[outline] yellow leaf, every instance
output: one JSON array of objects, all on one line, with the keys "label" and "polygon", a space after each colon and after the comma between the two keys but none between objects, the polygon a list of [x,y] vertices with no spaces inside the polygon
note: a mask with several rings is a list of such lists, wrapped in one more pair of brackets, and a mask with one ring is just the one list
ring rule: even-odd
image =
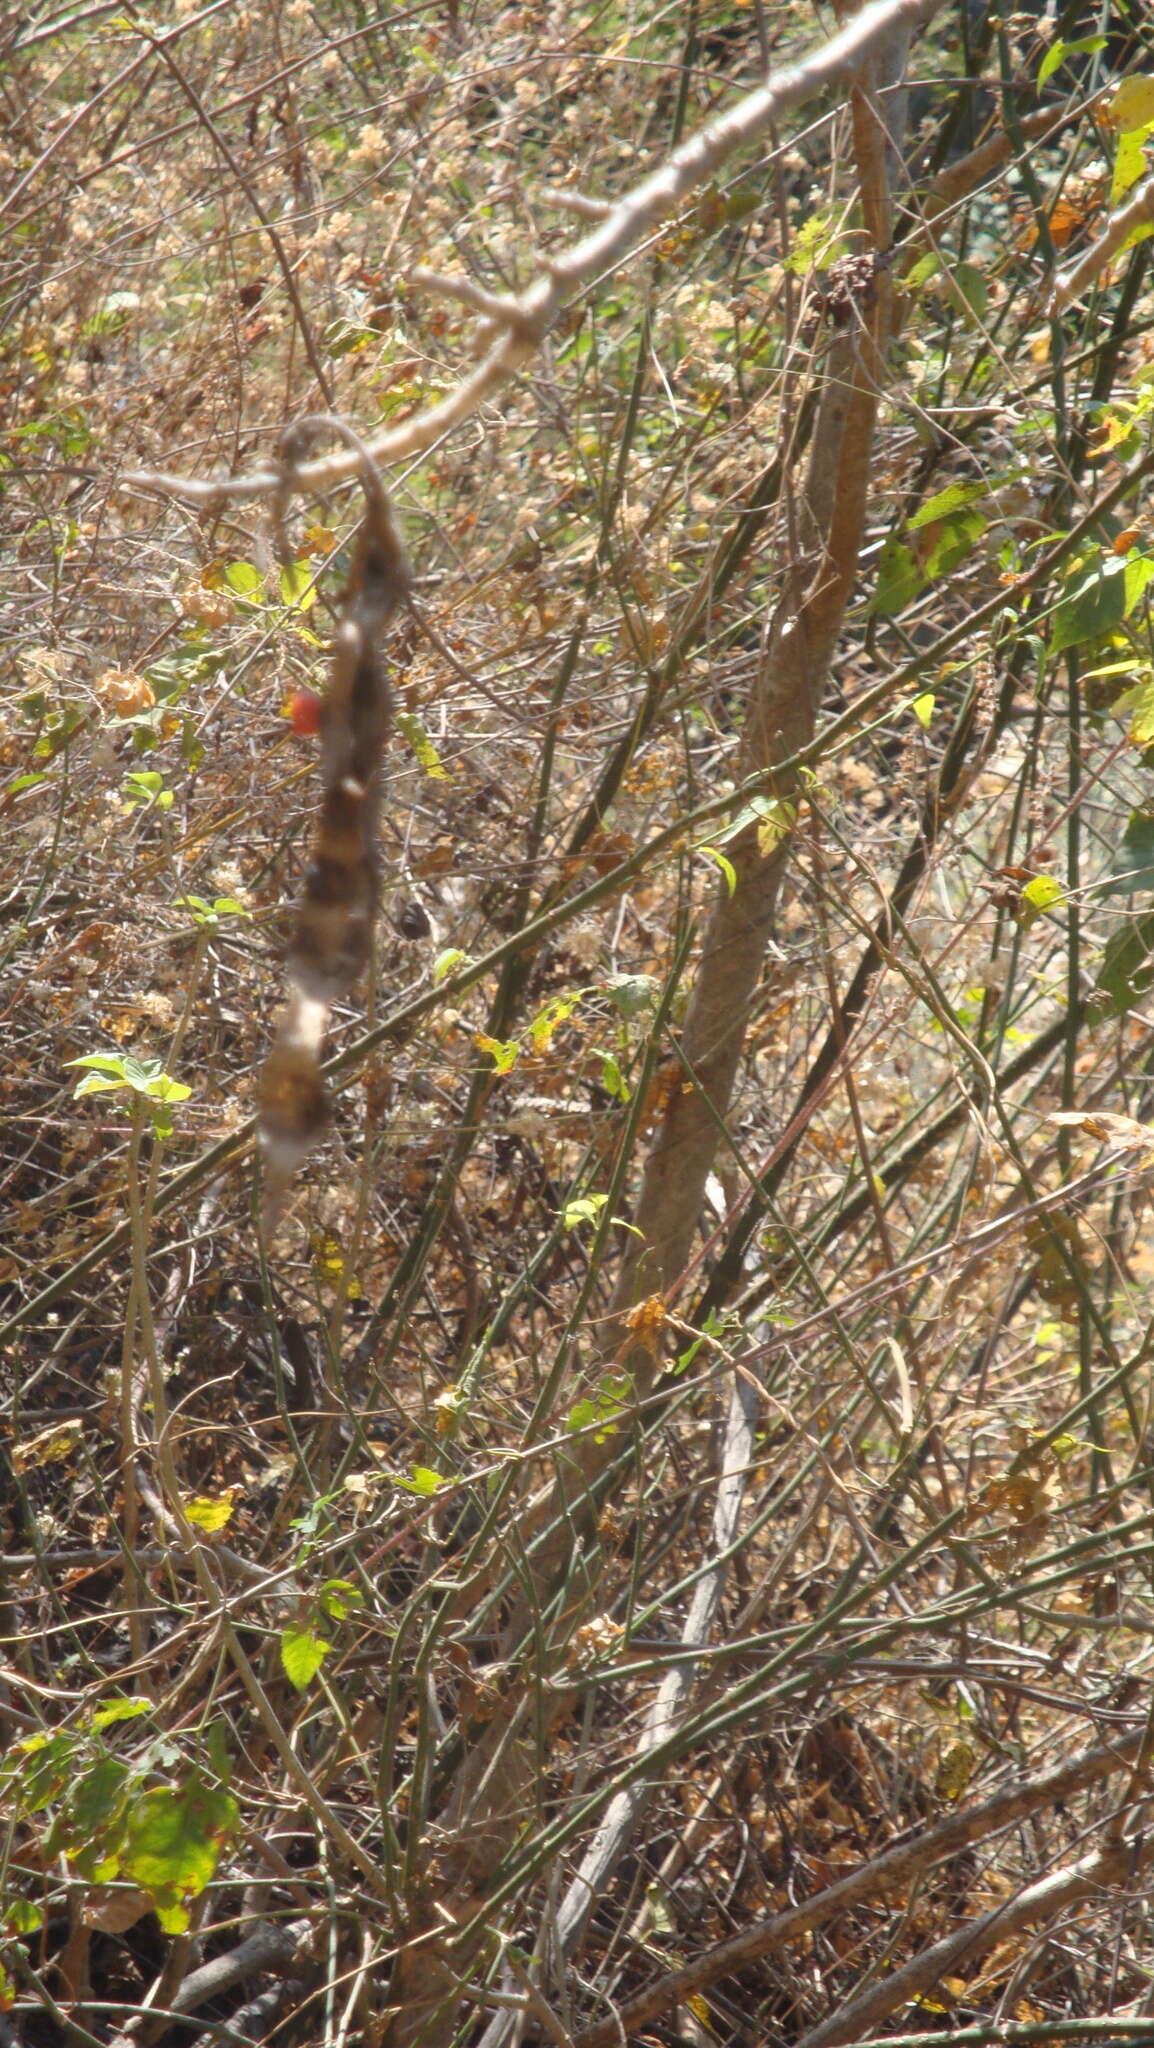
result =
[{"label": "yellow leaf", "polygon": [[1133,74],[1120,81],[1106,114],[1109,124],[1120,133],[1126,134],[1154,125],[1154,75]]},{"label": "yellow leaf", "polygon": [[218,1497],[206,1496],[192,1496],[184,1502],[185,1517],[194,1526],[210,1534],[217,1533],[228,1525],[234,1511],[235,1502],[232,1493]]}]

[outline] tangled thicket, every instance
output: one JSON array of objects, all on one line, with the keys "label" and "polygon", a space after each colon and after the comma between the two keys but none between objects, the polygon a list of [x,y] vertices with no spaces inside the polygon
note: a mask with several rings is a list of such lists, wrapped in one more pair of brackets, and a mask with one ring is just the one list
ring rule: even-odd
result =
[{"label": "tangled thicket", "polygon": [[[4,586],[0,1342],[3,1352],[1,2039],[32,2047],[324,2042],[326,2048],[578,2043],[1146,2040],[1154,2031],[1147,1897],[1154,1480],[1148,1200],[1154,934],[1154,683],[1146,520],[1153,313],[1143,152],[1154,131],[1154,37],[1141,9],[1015,15],[891,0],[827,71],[790,72],[837,27],[804,3],[362,8],[176,3],[147,17],[95,4],[4,25],[0,318]],[[281,458],[291,422],[323,411],[381,449],[413,568],[412,604],[393,619],[376,950],[358,987],[326,986],[334,1119],[265,1230],[253,1114],[317,818],[316,704],[356,546],[359,453],[312,496]],[[684,170],[672,200],[633,203],[665,159]],[[452,431],[430,445],[425,416],[468,388]]]}]

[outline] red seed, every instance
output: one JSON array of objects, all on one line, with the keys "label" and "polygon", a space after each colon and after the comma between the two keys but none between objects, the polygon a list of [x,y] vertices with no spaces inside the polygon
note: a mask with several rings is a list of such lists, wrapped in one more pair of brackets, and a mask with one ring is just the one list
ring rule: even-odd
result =
[{"label": "red seed", "polygon": [[288,705],[288,712],[295,733],[302,737],[315,736],[319,731],[321,719],[321,699],[316,692],[309,690],[298,690],[291,694]]}]

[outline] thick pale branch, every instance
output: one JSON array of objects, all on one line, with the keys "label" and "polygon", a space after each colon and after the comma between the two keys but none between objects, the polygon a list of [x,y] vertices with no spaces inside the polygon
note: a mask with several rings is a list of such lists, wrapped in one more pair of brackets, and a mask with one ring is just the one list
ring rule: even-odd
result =
[{"label": "thick pale branch", "polygon": [[[872,0],[832,40],[794,66],[783,68],[707,125],[610,209],[596,227],[571,249],[551,261],[517,299],[501,303],[504,328],[481,363],[439,403],[404,424],[367,439],[372,458],[383,466],[421,454],[469,417],[527,363],[566,305],[584,288],[622,265],[656,224],[704,185],[734,151],[757,139],[791,110],[854,74],[876,48],[900,31],[906,38],[937,11],[942,0]],[[191,503],[214,504],[272,496],[283,487],[283,474],[270,466],[245,476],[203,481],[154,471],[133,471],[120,480],[128,488],[163,492]],[[357,472],[359,461],[352,451],[339,451],[300,466],[293,481],[305,493],[323,492]]]}]

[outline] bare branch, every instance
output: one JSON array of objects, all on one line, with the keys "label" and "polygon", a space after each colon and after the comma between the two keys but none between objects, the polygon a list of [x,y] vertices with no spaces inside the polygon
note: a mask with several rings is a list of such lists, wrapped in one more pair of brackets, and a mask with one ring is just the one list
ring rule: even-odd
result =
[{"label": "bare branch", "polygon": [[1148,177],[1140,186],[1128,204],[1111,215],[1104,232],[1075,262],[1055,274],[1049,304],[1050,312],[1059,311],[1083,294],[1112,260],[1125,246],[1136,229],[1154,227],[1154,177]]},{"label": "bare branch", "polygon": [[[1144,1736],[1137,1732],[1109,1747],[1092,1750],[1038,1778],[1011,1786],[981,1805],[951,1816],[923,1834],[895,1846],[797,1906],[759,1922],[658,1981],[620,2007],[612,2018],[582,2031],[574,2048],[615,2048],[624,2030],[631,2034],[669,2009],[861,1903],[907,1886],[914,1877],[974,1843],[987,1840],[1025,1816],[1065,1800],[1132,1764],[1141,1752]],[[869,2022],[863,2021],[855,2038],[863,2038]]]},{"label": "bare branch", "polygon": [[[607,212],[604,220],[568,252],[552,260],[516,300],[501,303],[505,328],[481,363],[443,400],[404,424],[370,438],[367,451],[382,466],[423,453],[477,411],[483,402],[525,366],[568,302],[596,279],[612,273],[628,258],[654,226],[707,181],[731,154],[760,136],[790,110],[850,76],[878,46],[899,30],[907,37],[936,13],[942,0],[872,0],[838,35],[798,64],[779,71],[708,124]],[[244,476],[205,481],[153,471],[129,471],[120,481],[128,489],[160,492],[206,507],[272,496],[282,479],[269,467]],[[340,451],[299,467],[296,484],[303,493],[321,493],[348,478],[360,468],[360,457],[350,451]]]}]

